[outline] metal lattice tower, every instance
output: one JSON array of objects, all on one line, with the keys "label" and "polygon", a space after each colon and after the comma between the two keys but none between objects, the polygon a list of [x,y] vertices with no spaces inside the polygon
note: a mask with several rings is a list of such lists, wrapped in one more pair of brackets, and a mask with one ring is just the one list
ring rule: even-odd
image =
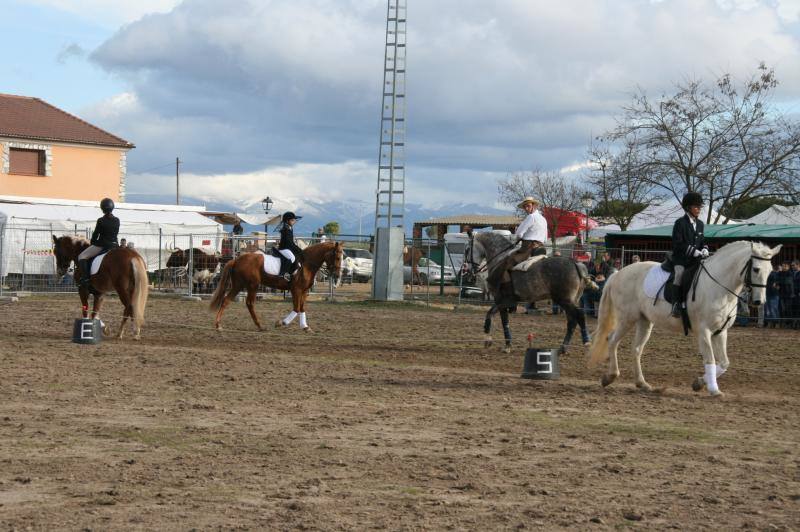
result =
[{"label": "metal lattice tower", "polygon": [[387,20],[385,45],[384,78],[382,100],[378,179],[376,197],[375,228],[403,226],[405,196],[405,144],[406,122],[405,118],[406,96],[406,0],[387,0]]}]

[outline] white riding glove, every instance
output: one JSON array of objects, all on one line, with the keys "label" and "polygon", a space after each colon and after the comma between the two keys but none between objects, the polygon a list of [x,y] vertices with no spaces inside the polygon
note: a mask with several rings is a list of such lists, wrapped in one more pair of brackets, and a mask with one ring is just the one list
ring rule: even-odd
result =
[{"label": "white riding glove", "polygon": [[701,250],[699,250],[695,249],[693,252],[693,257],[698,258],[699,258],[703,255],[702,254]]},{"label": "white riding glove", "polygon": [[702,258],[705,258],[709,257],[709,253],[710,255],[708,248],[703,248],[701,251]]}]

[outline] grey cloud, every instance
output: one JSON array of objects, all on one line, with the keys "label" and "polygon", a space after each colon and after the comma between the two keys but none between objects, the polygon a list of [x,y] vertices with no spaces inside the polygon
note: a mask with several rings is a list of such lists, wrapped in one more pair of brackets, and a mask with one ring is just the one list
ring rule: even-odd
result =
[{"label": "grey cloud", "polygon": [[71,43],[68,45],[64,46],[57,56],[56,59],[59,64],[65,64],[69,60],[73,58],[80,58],[86,56],[86,50],[76,43]]},{"label": "grey cloud", "polygon": [[[654,3],[631,0],[617,2],[528,0],[442,0],[411,4],[409,11],[408,88],[408,164],[454,178],[458,170],[501,173],[534,167],[557,168],[579,160],[590,138],[611,125],[611,118],[638,85],[656,95],[687,74],[708,78],[727,70],[739,75],[751,72],[761,59],[777,66],[784,94],[797,94],[800,72],[785,67],[798,63],[798,33],[784,24],[773,8],[766,4],[742,12],[722,9],[712,0],[676,0]],[[124,27],[91,54],[92,60],[110,72],[129,78],[140,105],[135,116],[120,116],[112,129],[137,142],[136,157],[151,158],[155,164],[179,151],[196,162],[196,172],[242,171],[301,162],[326,163],[376,158],[385,8],[385,0],[296,0],[246,1],[186,0],[170,13],[151,15]]]}]

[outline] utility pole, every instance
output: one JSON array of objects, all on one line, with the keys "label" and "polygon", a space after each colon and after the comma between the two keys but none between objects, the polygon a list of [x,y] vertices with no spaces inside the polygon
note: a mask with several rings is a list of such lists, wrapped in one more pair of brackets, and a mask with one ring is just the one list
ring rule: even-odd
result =
[{"label": "utility pole", "polygon": [[175,161],[176,167],[175,166],[176,178],[176,205],[180,205],[179,192],[180,189],[179,184],[179,169],[180,161],[178,157],[176,157],[176,163]]}]

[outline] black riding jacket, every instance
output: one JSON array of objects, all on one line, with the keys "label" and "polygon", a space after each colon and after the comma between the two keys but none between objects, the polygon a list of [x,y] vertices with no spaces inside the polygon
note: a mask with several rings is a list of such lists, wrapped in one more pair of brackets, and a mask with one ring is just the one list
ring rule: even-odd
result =
[{"label": "black riding jacket", "polygon": [[294,240],[292,227],[287,224],[284,224],[280,231],[281,238],[277,249],[287,249],[292,251],[298,260],[302,255],[302,250],[297,245]]},{"label": "black riding jacket", "polygon": [[693,227],[688,214],[687,214],[675,221],[672,234],[672,257],[674,264],[685,266],[690,266],[699,261],[699,257],[694,257],[694,250],[701,250],[706,246],[704,240],[704,223],[698,219]]},{"label": "black riding jacket", "polygon": [[107,214],[97,220],[96,226],[92,235],[90,244],[106,249],[118,247],[118,236],[120,225],[120,220],[112,214]]}]

